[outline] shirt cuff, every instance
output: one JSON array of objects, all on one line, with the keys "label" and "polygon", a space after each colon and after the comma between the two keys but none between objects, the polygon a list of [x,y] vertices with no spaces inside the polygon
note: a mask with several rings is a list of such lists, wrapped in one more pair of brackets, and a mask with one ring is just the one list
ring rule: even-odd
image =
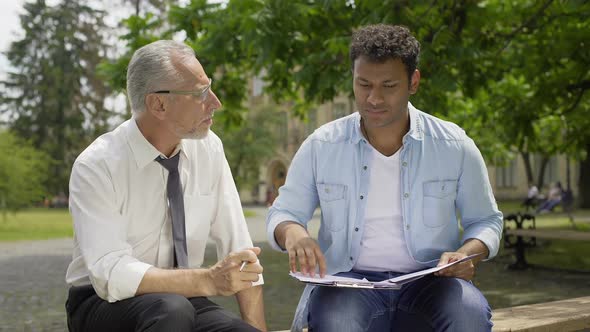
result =
[{"label": "shirt cuff", "polygon": [[264,283],[263,275],[261,274],[259,274],[259,278],[258,281],[252,283],[252,286],[256,286],[263,285]]},{"label": "shirt cuff", "polygon": [[120,260],[113,269],[110,276],[108,284],[108,294],[107,298],[108,302],[114,302],[134,297],[141,282],[146,272],[153,265],[138,261],[134,258],[129,256],[124,256]]},{"label": "shirt cuff", "polygon": [[291,221],[299,223],[302,226],[307,229],[306,226],[301,223],[296,217],[289,213],[277,211],[278,212],[271,212],[271,215],[269,217],[269,221],[267,227],[267,237],[268,241],[272,248],[278,251],[286,253],[287,251],[279,246],[279,245],[276,241],[274,234],[276,228],[281,222]]},{"label": "shirt cuff", "polygon": [[489,228],[485,227],[478,227],[480,228],[470,229],[465,231],[463,238],[464,238],[463,243],[469,239],[477,239],[483,242],[487,246],[489,253],[488,257],[485,258],[484,261],[488,260],[496,256],[499,250],[499,243],[501,235],[500,236],[493,230]]}]

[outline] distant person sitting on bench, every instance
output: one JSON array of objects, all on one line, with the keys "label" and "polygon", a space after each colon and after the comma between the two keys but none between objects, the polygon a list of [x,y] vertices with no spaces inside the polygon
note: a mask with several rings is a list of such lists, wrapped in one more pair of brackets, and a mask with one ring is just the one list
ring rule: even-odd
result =
[{"label": "distant person sitting on bench", "polygon": [[558,182],[551,186],[547,198],[547,200],[540,205],[537,210],[537,213],[546,213],[552,211],[554,207],[560,203],[562,199],[562,194],[563,190],[560,182]]},{"label": "distant person sitting on bench", "polygon": [[537,187],[534,183],[530,182],[529,184],[529,188],[527,196],[527,198],[523,201],[522,206],[526,208],[527,210],[535,207],[543,197],[541,196]]}]

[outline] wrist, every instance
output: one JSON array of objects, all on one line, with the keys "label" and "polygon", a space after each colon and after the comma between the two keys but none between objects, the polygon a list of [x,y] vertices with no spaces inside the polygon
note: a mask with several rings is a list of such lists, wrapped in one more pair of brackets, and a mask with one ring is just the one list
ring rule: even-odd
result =
[{"label": "wrist", "polygon": [[304,238],[310,237],[306,230],[301,225],[297,224],[292,224],[287,226],[285,234],[286,234],[285,241],[285,247],[288,248],[295,243]]},{"label": "wrist", "polygon": [[201,290],[197,293],[201,294],[199,296],[209,297],[218,295],[214,282],[214,279],[210,267],[205,269],[196,269],[192,270],[193,272],[193,289]]}]

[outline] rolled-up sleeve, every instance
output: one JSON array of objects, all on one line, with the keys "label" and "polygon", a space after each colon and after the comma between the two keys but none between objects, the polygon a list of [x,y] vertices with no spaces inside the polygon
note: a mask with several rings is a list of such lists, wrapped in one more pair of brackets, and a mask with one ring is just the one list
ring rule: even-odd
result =
[{"label": "rolled-up sleeve", "polygon": [[489,180],[486,166],[482,156],[479,150],[472,139],[468,138],[464,141],[463,150],[463,158],[461,174],[459,179],[459,183],[457,201],[457,206],[460,212],[462,225],[464,229],[463,240],[473,239],[477,239],[483,242],[487,247],[489,251],[488,259],[493,257],[498,253],[500,241],[502,235],[503,221],[503,215],[498,209]]},{"label": "rolled-up sleeve", "polygon": [[307,225],[319,203],[318,195],[316,186],[315,175],[313,147],[313,139],[308,138],[301,146],[295,155],[289,168],[285,184],[279,190],[279,194],[269,211],[267,218],[267,239],[273,249],[285,252],[276,241],[274,234],[276,227],[281,223],[287,221],[293,221],[298,223],[307,229]]},{"label": "rolled-up sleeve", "polygon": [[127,223],[116,208],[114,187],[106,169],[101,169],[99,164],[92,164],[77,160],[73,167],[70,182],[70,210],[73,220],[75,234],[94,289],[99,297],[110,302],[118,301],[134,296],[144,275],[151,265],[140,261],[132,256],[132,247],[127,241]]},{"label": "rolled-up sleeve", "polygon": [[[210,236],[216,243],[218,259],[222,259],[232,252],[254,247],[250,236],[237,189],[228,163],[223,153],[219,157],[220,160],[219,165],[221,172],[217,185],[217,204],[215,216],[212,222]],[[253,283],[254,286],[264,284],[264,280],[261,273],[258,281]]]}]

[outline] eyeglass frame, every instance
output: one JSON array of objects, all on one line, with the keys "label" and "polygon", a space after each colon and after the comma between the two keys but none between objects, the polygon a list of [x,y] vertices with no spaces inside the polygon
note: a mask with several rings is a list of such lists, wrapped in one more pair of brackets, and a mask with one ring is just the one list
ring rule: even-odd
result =
[{"label": "eyeglass frame", "polygon": [[153,92],[151,93],[160,94],[167,94],[186,95],[190,95],[199,98],[200,102],[205,102],[207,99],[211,91],[212,79],[213,78],[209,78],[209,82],[208,85],[204,87],[201,91],[179,90],[161,90]]}]

